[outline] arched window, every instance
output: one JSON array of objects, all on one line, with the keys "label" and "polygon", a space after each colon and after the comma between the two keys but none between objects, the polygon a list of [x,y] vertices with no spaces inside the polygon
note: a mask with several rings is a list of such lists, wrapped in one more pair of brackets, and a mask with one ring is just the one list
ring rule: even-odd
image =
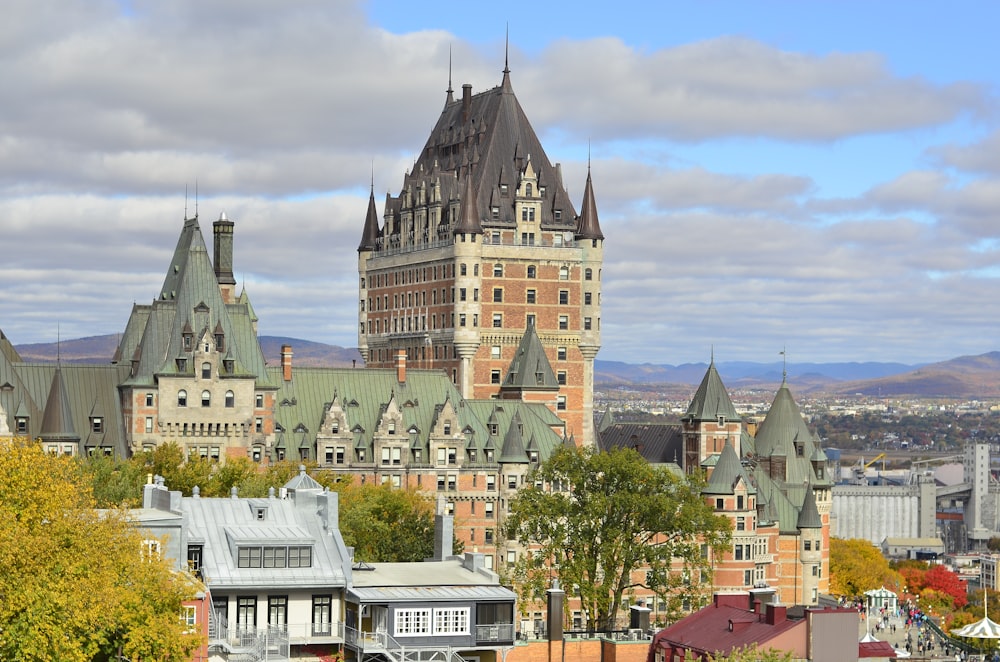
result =
[{"label": "arched window", "polygon": [[203,390],[201,396],[201,407],[209,407],[211,403],[211,393],[207,390]]},{"label": "arched window", "polygon": [[585,280],[589,281],[592,280],[592,269],[590,268],[586,268],[584,274],[585,272]]},{"label": "arched window", "polygon": [[230,408],[234,408],[234,399],[235,399],[233,391],[230,390],[225,393],[225,407]]},{"label": "arched window", "polygon": [[527,278],[536,278],[536,266],[534,265],[529,265],[527,268]]},{"label": "arched window", "polygon": [[177,396],[177,407],[187,407],[187,395],[186,390],[179,390]]},{"label": "arched window", "polygon": [[211,363],[207,362],[203,362],[201,366],[201,373],[202,379],[211,379]]}]

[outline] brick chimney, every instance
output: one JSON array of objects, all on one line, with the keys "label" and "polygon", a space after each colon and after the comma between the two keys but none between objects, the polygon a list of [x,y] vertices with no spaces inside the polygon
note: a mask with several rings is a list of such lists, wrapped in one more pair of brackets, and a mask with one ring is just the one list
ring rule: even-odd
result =
[{"label": "brick chimney", "polygon": [[404,384],[406,381],[406,377],[407,361],[406,350],[400,348],[397,352],[396,368],[397,372],[397,380],[400,384]]},{"label": "brick chimney", "polygon": [[292,379],[292,358],[293,354],[291,345],[284,344],[281,348],[281,363],[283,378],[284,382],[290,382]]}]

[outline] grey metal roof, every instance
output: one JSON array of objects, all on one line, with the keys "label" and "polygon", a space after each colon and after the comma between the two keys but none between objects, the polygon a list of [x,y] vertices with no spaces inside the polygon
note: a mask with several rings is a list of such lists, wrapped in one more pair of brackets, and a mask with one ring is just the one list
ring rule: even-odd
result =
[{"label": "grey metal roof", "polygon": [[603,419],[598,434],[601,449],[606,451],[617,448],[633,448],[648,461],[656,464],[681,463],[683,456],[683,440],[680,424],[671,423],[615,422],[612,417],[606,424]]},{"label": "grey metal roof", "polygon": [[[348,590],[348,596],[362,602],[425,602],[470,600],[481,601],[513,601],[516,597],[512,591],[501,586],[447,586],[408,587],[398,586],[362,587],[355,585]],[[363,572],[354,572],[355,576],[363,575]]]},{"label": "grey metal roof", "polygon": [[784,380],[777,392],[770,408],[755,436],[755,451],[759,461],[765,461],[773,457],[784,458],[784,476],[779,478],[789,485],[802,485],[808,482],[817,486],[831,485],[829,479],[824,476],[818,476],[813,465],[813,461],[825,461],[818,459],[826,455],[817,452],[818,441],[809,429]]},{"label": "grey metal roof", "polygon": [[[345,587],[349,578],[348,554],[338,531],[325,529],[319,514],[318,497],[330,498],[317,490],[298,492],[294,498],[279,499],[209,498],[187,497],[181,499],[181,510],[189,516],[191,538],[203,541],[203,572],[210,587],[215,591],[248,589],[256,587]],[[235,548],[235,542],[287,544],[311,544],[313,548],[311,568],[239,568]],[[260,521],[251,503],[267,503],[265,519]]]},{"label": "grey metal roof", "polygon": [[534,324],[529,317],[529,321],[500,387],[500,391],[539,390],[559,390],[559,384],[536,331]]},{"label": "grey metal roof", "polygon": [[73,418],[68,394],[62,376],[61,367],[57,364],[52,380],[44,411],[40,436],[43,441],[72,441],[77,442],[81,439],[73,423]]}]

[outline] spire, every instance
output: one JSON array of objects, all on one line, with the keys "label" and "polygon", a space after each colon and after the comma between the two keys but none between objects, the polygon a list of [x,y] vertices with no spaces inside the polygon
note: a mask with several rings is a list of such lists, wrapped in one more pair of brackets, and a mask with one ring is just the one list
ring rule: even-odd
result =
[{"label": "spire", "polygon": [[448,76],[448,87],[446,91],[447,95],[446,100],[446,104],[454,102],[453,94],[452,79],[452,51],[451,44],[449,44],[449,53]]},{"label": "spire", "polygon": [[358,252],[375,250],[379,234],[378,216],[374,196],[374,187],[372,178],[369,202],[361,241],[358,247]]},{"label": "spire", "polygon": [[522,423],[519,413],[515,411],[504,438],[502,449],[499,459],[499,463],[508,463],[527,464],[529,459],[525,449],[521,427]]},{"label": "spire", "polygon": [[64,382],[60,365],[57,364],[44,410],[40,436],[43,441],[52,441],[79,442],[80,438],[75,431],[69,399],[69,393]]},{"label": "spire", "polygon": [[804,500],[796,522],[796,527],[800,529],[808,528],[811,529],[822,528],[823,524],[815,499],[814,492],[810,485],[806,485]]},{"label": "spire", "polygon": [[465,184],[464,191],[461,198],[461,209],[458,222],[453,231],[454,234],[482,234],[483,230],[478,211],[477,199],[472,180],[472,166],[471,163],[466,167]]},{"label": "spire", "polygon": [[509,22],[506,27],[505,42],[505,64],[503,72],[502,87],[504,91],[511,91],[510,73],[509,66]]},{"label": "spire", "polygon": [[588,173],[585,188],[581,212],[576,233],[576,239],[582,239],[603,240],[604,236],[601,230],[599,223],[596,203],[594,197],[590,167],[588,162]]}]

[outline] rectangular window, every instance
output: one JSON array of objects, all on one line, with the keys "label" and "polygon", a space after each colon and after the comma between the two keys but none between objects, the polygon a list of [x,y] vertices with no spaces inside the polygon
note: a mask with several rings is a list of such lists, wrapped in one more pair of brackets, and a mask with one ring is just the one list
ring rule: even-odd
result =
[{"label": "rectangular window", "polygon": [[493,276],[498,278],[503,277],[503,265],[500,263],[495,263],[493,267]]},{"label": "rectangular window", "polygon": [[430,621],[431,623],[431,609],[423,608],[425,609],[399,609],[395,610],[394,636],[426,636],[431,634]]},{"label": "rectangular window", "polygon": [[153,417],[150,416],[145,418],[145,431],[148,435],[153,432]]},{"label": "rectangular window", "polygon": [[559,290],[559,305],[569,305],[569,290]]},{"label": "rectangular window", "polygon": [[311,556],[312,548],[308,546],[294,546],[288,548],[288,568],[306,568],[311,567]]},{"label": "rectangular window", "polygon": [[567,360],[567,347],[557,347],[557,360]]},{"label": "rectangular window", "polygon": [[501,303],[503,300],[503,288],[493,288],[493,303]]},{"label": "rectangular window", "polygon": [[287,596],[268,596],[268,625],[282,627],[287,625],[288,604],[288,600]]},{"label": "rectangular window", "polygon": [[257,600],[255,596],[242,596],[237,598],[237,628],[244,631],[256,629],[256,612]]},{"label": "rectangular window", "polygon": [[284,547],[265,547],[263,550],[263,568],[285,568],[287,564],[287,549]]},{"label": "rectangular window", "polygon": [[491,370],[491,384],[500,384],[501,380],[501,370]]},{"label": "rectangular window", "polygon": [[314,595],[312,598],[312,634],[316,636],[328,636],[332,634],[332,596],[328,595]]},{"label": "rectangular window", "polygon": [[238,568],[260,568],[262,563],[262,547],[238,547]]},{"label": "rectangular window", "polygon": [[736,518],[736,531],[742,531],[746,530],[745,517],[740,516]]},{"label": "rectangular window", "polygon": [[148,407],[152,407],[153,405],[153,397],[154,397],[152,393],[146,393],[145,396],[145,406]]},{"label": "rectangular window", "polygon": [[559,330],[568,330],[568,316],[564,315],[560,315],[558,319]]},{"label": "rectangular window", "polygon": [[531,304],[536,304],[536,289],[528,289],[526,292],[526,303]]},{"label": "rectangular window", "polygon": [[484,540],[485,544],[489,545],[494,543],[494,529],[485,529],[485,535]]},{"label": "rectangular window", "polygon": [[498,359],[502,358],[501,351],[501,346],[495,345],[491,347],[491,359]]},{"label": "rectangular window", "polygon": [[469,634],[469,620],[470,608],[444,608],[434,609],[434,635],[464,635]]},{"label": "rectangular window", "polygon": [[592,326],[592,318],[590,317],[585,317],[583,326],[584,330],[591,330]]},{"label": "rectangular window", "polygon": [[569,268],[565,266],[559,267],[559,280],[569,280]]},{"label": "rectangular window", "polygon": [[486,475],[486,487],[487,491],[496,491],[496,476],[492,474]]},{"label": "rectangular window", "polygon": [[494,516],[494,502],[490,501],[486,501],[484,505],[484,514],[487,519],[492,519]]},{"label": "rectangular window", "polygon": [[566,396],[559,395],[561,396],[557,396],[557,410],[562,411],[566,410]]},{"label": "rectangular window", "polygon": [[457,491],[457,478],[453,475],[449,475],[447,478],[448,491]]},{"label": "rectangular window", "polygon": [[255,399],[255,404],[256,408],[263,408],[264,406],[264,399],[263,394],[256,394]]},{"label": "rectangular window", "polygon": [[557,383],[560,385],[566,385],[567,381],[567,375],[566,371],[557,371]]},{"label": "rectangular window", "polygon": [[584,304],[587,305],[591,305],[592,301],[592,293],[588,292],[584,293]]},{"label": "rectangular window", "polygon": [[462,301],[466,301],[467,299],[467,289],[465,288],[460,288],[459,291],[459,300]]},{"label": "rectangular window", "polygon": [[492,319],[492,324],[493,328],[502,328],[502,313],[494,313]]}]

